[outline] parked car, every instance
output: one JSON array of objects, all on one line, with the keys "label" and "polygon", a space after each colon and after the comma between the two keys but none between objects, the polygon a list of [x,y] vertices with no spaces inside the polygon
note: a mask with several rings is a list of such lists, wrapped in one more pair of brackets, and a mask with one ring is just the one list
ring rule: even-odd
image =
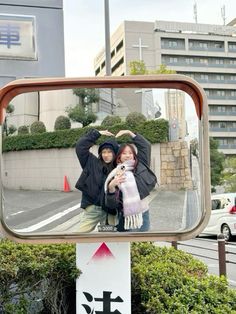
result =
[{"label": "parked car", "polygon": [[222,233],[227,241],[231,239],[236,235],[236,193],[227,193],[223,194],[212,194],[211,199],[212,209],[210,219],[207,226],[203,231],[202,234],[215,235]]}]

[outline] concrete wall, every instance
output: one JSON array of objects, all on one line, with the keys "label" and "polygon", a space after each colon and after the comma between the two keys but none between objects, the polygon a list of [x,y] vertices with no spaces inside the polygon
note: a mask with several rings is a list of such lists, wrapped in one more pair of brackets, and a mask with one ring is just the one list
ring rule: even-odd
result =
[{"label": "concrete wall", "polygon": [[[75,190],[74,186],[81,172],[81,168],[74,149],[60,149],[38,150],[11,152],[4,153],[3,156],[2,175],[3,183],[6,188],[15,189],[44,190],[63,190],[64,176],[67,176],[68,181],[72,190]],[[160,144],[156,144],[152,146],[151,167],[157,175],[159,183],[160,181]],[[97,148],[95,145],[91,150],[92,153],[97,154]]]},{"label": "concrete wall", "polygon": [[[66,175],[71,189],[74,190],[74,186],[81,173],[81,168],[74,149],[60,149],[38,150],[11,152],[3,153],[3,183],[6,188],[15,189],[44,190],[63,190],[64,177]],[[157,144],[152,145],[151,164],[151,168],[156,174],[158,179],[159,187],[166,190],[193,189],[190,167],[189,156],[189,151],[186,142],[177,142],[173,142]],[[97,155],[97,146],[91,147],[91,152]]]}]

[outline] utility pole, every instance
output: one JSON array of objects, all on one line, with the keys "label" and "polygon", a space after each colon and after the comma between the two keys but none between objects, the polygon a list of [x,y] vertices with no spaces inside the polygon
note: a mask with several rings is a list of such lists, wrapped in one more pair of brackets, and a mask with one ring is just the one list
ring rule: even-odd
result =
[{"label": "utility pole", "polygon": [[110,76],[111,74],[111,61],[110,44],[110,29],[109,12],[109,0],[104,0],[104,9],[105,27],[105,62],[106,72],[106,76]]},{"label": "utility pole", "polygon": [[[105,60],[106,76],[111,76],[111,61],[110,42],[110,28],[109,9],[109,0],[104,0],[104,10],[105,28]],[[113,93],[113,89],[111,89],[111,113],[113,116],[114,112],[114,104]]]}]

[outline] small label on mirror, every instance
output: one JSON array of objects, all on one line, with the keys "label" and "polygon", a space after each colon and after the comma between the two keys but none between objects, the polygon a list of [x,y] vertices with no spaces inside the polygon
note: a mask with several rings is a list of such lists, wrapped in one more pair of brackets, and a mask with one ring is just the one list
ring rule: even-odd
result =
[{"label": "small label on mirror", "polygon": [[110,225],[99,225],[98,228],[98,232],[117,232],[117,227]]}]

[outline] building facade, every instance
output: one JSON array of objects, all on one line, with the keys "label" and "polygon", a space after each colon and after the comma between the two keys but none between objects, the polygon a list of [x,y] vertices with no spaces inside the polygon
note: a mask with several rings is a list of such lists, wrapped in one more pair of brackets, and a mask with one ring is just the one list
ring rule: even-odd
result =
[{"label": "building facade", "polygon": [[[165,64],[169,69],[176,70],[177,73],[187,75],[199,82],[204,89],[208,97],[209,113],[209,134],[219,141],[219,148],[224,154],[229,155],[236,154],[236,90],[235,86],[236,80],[236,32],[235,21],[233,21],[226,26],[218,25],[174,22],[162,21],[148,22],[128,21],[124,21],[111,37],[111,69],[112,75],[125,75],[129,74],[129,62],[135,60],[143,60],[148,70],[153,70],[158,68],[161,64]],[[101,76],[105,75],[105,54],[103,49],[95,58],[94,63],[95,75]]]},{"label": "building facade", "polygon": [[[56,77],[65,76],[64,32],[63,19],[63,0],[46,0],[42,1],[22,0],[1,0],[0,6],[0,87],[14,80],[22,78],[49,77]],[[9,122],[17,127],[24,125],[30,125],[31,123],[40,119],[40,106],[38,94],[27,95],[23,94],[20,101],[13,102],[15,109],[12,117],[9,117]]]}]

